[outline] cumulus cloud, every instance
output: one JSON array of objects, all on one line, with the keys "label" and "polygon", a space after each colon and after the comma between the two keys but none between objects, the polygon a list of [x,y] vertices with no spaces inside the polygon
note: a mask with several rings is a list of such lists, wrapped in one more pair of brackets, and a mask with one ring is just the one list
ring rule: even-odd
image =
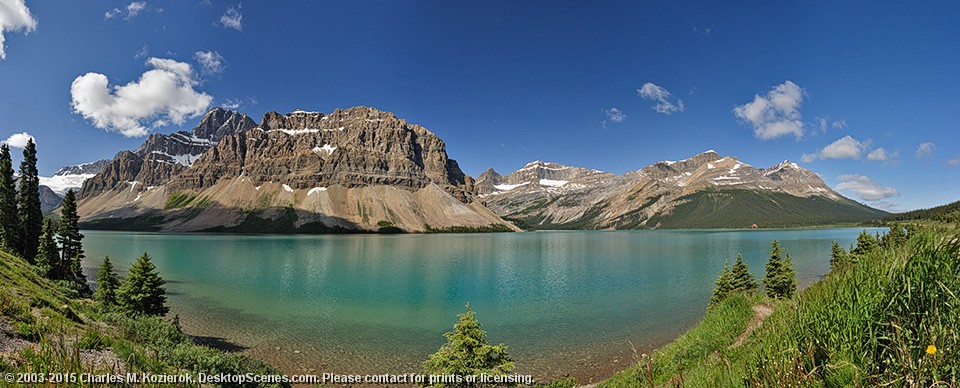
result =
[{"label": "cumulus cloud", "polygon": [[106,75],[92,72],[76,77],[71,86],[72,106],[73,110],[92,122],[98,128],[117,132],[128,137],[146,136],[149,127],[153,128],[173,124],[181,125],[186,119],[202,115],[212,103],[212,97],[193,88],[197,83],[190,65],[173,60],[151,57],[145,63],[152,68],[141,75],[139,79],[122,86],[110,86]]},{"label": "cumulus cloud", "polygon": [[146,8],[147,2],[132,2],[123,9],[117,8],[106,11],[104,15],[104,19],[111,19],[125,13],[124,20],[130,21],[135,18],[140,12]]},{"label": "cumulus cloud", "polygon": [[224,66],[224,61],[222,56],[217,51],[197,51],[195,54],[195,60],[201,65],[201,73],[205,75],[213,75],[222,73]]},{"label": "cumulus cloud", "polygon": [[926,142],[925,143],[921,143],[915,153],[915,157],[918,159],[931,157],[934,154],[936,147],[934,143]]},{"label": "cumulus cloud", "polygon": [[818,159],[860,159],[862,153],[869,149],[869,141],[863,142],[856,139],[851,136],[847,135],[826,146],[822,149],[814,153],[807,154],[803,154],[801,158],[803,162],[811,162]]},{"label": "cumulus cloud", "polygon": [[220,17],[219,21],[219,25],[226,28],[230,28],[234,29],[238,31],[242,31],[242,15],[240,11],[242,4],[237,4],[239,5],[229,7],[225,13]]},{"label": "cumulus cloud", "polygon": [[866,176],[858,174],[845,174],[838,177],[839,183],[836,187],[837,190],[849,190],[862,199],[869,202],[875,202],[900,195],[898,191],[892,187],[883,187]]},{"label": "cumulus cloud", "polygon": [[35,138],[27,132],[13,134],[6,139],[2,143],[7,145],[12,148],[17,148],[21,149],[25,148],[29,140],[34,140],[34,144],[36,142]]},{"label": "cumulus cloud", "polygon": [[869,161],[887,161],[896,158],[898,155],[898,151],[890,152],[881,147],[875,149],[869,153],[867,155],[866,159]]},{"label": "cumulus cloud", "polygon": [[802,103],[805,94],[801,87],[789,80],[783,83],[774,87],[765,95],[756,95],[753,101],[734,108],[735,115],[752,126],[756,137],[762,140],[769,140],[793,134],[798,139],[804,135],[804,128],[799,109]]},{"label": "cumulus cloud", "polygon": [[638,95],[645,99],[656,102],[656,104],[651,108],[660,113],[669,115],[676,112],[680,112],[684,111],[684,105],[682,100],[674,96],[666,89],[650,82],[647,82],[637,89]]},{"label": "cumulus cloud", "polygon": [[603,110],[609,120],[616,123],[621,123],[627,119],[627,115],[618,109],[614,107]]},{"label": "cumulus cloud", "polygon": [[6,59],[5,44],[5,37],[7,32],[20,31],[24,32],[25,34],[35,30],[38,24],[36,19],[31,15],[30,11],[26,6],[23,0],[0,0],[0,60]]}]

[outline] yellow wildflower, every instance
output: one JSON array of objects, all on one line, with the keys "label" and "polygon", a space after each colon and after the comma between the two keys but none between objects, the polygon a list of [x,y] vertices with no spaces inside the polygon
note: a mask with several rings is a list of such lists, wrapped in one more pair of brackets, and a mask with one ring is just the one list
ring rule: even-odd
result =
[{"label": "yellow wildflower", "polygon": [[929,345],[926,350],[926,353],[932,355],[936,353],[937,349],[935,345]]}]

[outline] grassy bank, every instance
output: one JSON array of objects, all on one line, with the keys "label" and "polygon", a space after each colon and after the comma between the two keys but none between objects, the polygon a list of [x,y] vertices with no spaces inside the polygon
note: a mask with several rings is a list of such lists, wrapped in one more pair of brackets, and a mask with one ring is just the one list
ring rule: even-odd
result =
[{"label": "grassy bank", "polygon": [[[856,258],[856,263],[835,270],[791,300],[772,301],[756,296],[735,295],[708,313],[700,324],[672,343],[648,356],[640,356],[637,365],[602,383],[602,387],[641,387],[667,385],[698,387],[703,386],[929,386],[937,384],[956,386],[960,377],[960,248],[955,229],[939,225],[912,232],[908,242],[895,246],[883,245]],[[750,304],[771,303],[775,311],[736,347],[737,338],[750,318]],[[824,252],[824,260],[828,260],[829,252]]]},{"label": "grassy bank", "polygon": [[[202,372],[208,374],[280,374],[276,370],[261,362],[236,353],[225,353],[215,349],[199,345],[172,323],[157,317],[129,317],[86,299],[80,299],[68,288],[37,275],[33,267],[21,259],[5,252],[0,252],[0,356],[0,373],[111,374],[141,373],[164,374],[194,374]],[[86,384],[86,386],[99,386],[107,384]],[[79,384],[63,382],[71,386]],[[109,384],[117,387],[125,384]]]}]

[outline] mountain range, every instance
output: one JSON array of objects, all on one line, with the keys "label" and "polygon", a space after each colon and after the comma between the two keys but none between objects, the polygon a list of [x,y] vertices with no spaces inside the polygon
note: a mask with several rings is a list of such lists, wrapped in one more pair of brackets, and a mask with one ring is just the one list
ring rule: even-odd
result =
[{"label": "mountain range", "polygon": [[81,180],[79,212],[85,227],[130,230],[314,233],[373,231],[403,231],[408,232],[543,229],[648,229],[665,228],[774,227],[852,223],[884,218],[888,214],[849,199],[830,188],[815,173],[789,161],[763,169],[711,150],[680,161],[662,161],[622,175],[538,160],[504,176],[489,168],[474,181],[447,155],[445,143],[428,129],[374,108],[356,107],[325,113],[298,110],[287,114],[267,112],[259,123],[244,114],[220,108],[211,109],[191,131],[150,135],[137,150],[121,151],[112,159],[64,169],[47,181],[55,192]]}]

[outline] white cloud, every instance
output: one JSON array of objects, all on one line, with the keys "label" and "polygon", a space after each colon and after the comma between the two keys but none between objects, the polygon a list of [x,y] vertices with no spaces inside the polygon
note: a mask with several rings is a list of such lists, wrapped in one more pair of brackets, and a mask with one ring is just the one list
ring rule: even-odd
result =
[{"label": "white cloud", "polygon": [[915,156],[917,159],[930,157],[934,154],[936,147],[934,143],[927,142],[920,144],[918,148],[915,153]]},{"label": "white cloud", "polygon": [[645,99],[657,102],[652,108],[659,113],[670,115],[672,113],[684,111],[684,105],[682,100],[676,97],[664,88],[653,83],[647,82],[637,89],[638,95]]},{"label": "white cloud", "polygon": [[832,122],[831,126],[835,129],[842,129],[847,127],[847,122],[843,119],[839,120],[837,120]]},{"label": "white cloud", "polygon": [[869,141],[862,142],[848,135],[826,146],[822,149],[816,152],[808,154],[802,154],[801,161],[808,163],[818,159],[860,159],[862,153],[869,149]]},{"label": "white cloud", "polygon": [[960,166],[960,158],[956,158],[947,161],[947,164],[951,166]]},{"label": "white cloud", "polygon": [[145,44],[137,53],[135,56],[135,59],[138,58],[146,57],[149,53],[149,47]]},{"label": "white cloud", "polygon": [[120,86],[110,86],[106,75],[92,72],[76,77],[71,86],[72,106],[75,112],[81,114],[98,128],[118,132],[127,137],[145,136],[149,130],[143,125],[154,127],[172,124],[181,125],[186,119],[202,115],[211,104],[213,97],[193,89],[197,82],[189,64],[166,59],[152,57],[147,60],[146,64],[154,68],[142,74],[139,80]]},{"label": "white cloud", "polygon": [[840,183],[836,187],[837,190],[849,190],[862,199],[869,202],[874,202],[901,195],[894,187],[883,187],[866,176],[855,174],[845,174],[838,177]]},{"label": "white cloud", "polygon": [[130,21],[136,17],[140,12],[146,8],[147,2],[131,2],[122,10],[119,8],[115,8],[111,10],[106,11],[104,15],[104,19],[111,19],[117,16],[125,13],[124,20]]},{"label": "white cloud", "polygon": [[230,28],[234,29],[238,31],[242,31],[242,14],[240,13],[241,3],[236,6],[232,6],[220,17],[219,21],[219,25],[226,28]]},{"label": "white cloud", "polygon": [[28,141],[33,139],[36,144],[35,138],[27,132],[13,134],[1,143],[6,144],[12,148],[17,148],[22,149],[26,147]]},{"label": "white cloud", "polygon": [[804,92],[801,87],[788,80],[783,83],[772,88],[766,95],[756,95],[753,101],[733,108],[735,115],[748,123],[753,127],[755,136],[763,141],[793,134],[798,139],[803,136],[804,130],[799,109],[803,101]]},{"label": "white cloud", "polygon": [[38,22],[31,14],[23,0],[0,0],[0,60],[6,59],[5,44],[5,36],[7,32],[22,31],[26,34],[36,29]]},{"label": "white cloud", "polygon": [[603,110],[609,120],[616,123],[621,123],[627,119],[627,115],[618,109],[614,107]]},{"label": "white cloud", "polygon": [[222,73],[224,66],[223,58],[217,51],[197,51],[195,54],[195,59],[201,66],[201,72],[205,75],[213,75]]},{"label": "white cloud", "polygon": [[866,158],[869,161],[886,161],[897,157],[899,153],[895,151],[893,152],[889,152],[881,147],[875,149],[868,154]]}]

